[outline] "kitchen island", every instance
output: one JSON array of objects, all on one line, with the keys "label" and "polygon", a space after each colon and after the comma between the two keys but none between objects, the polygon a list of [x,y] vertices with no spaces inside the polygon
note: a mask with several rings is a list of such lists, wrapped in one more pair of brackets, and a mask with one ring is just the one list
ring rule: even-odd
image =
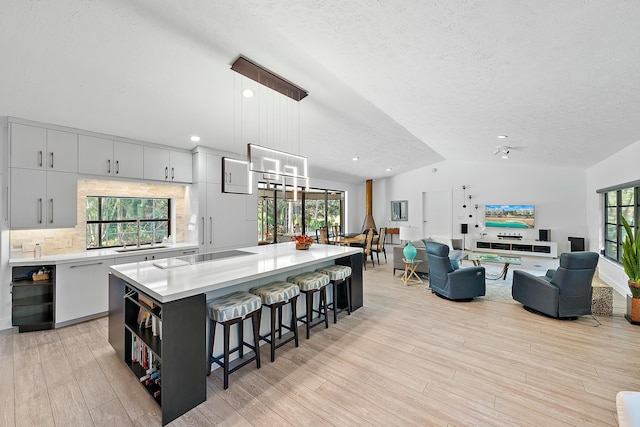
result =
[{"label": "kitchen island", "polygon": [[[131,369],[137,377],[144,377],[147,369],[157,366],[161,374],[161,384],[150,383],[145,387],[161,406],[164,425],[206,400],[206,377],[208,366],[206,345],[207,337],[206,300],[235,291],[246,291],[253,287],[336,263],[352,266],[352,310],[358,309],[363,304],[362,279],[362,249],[328,245],[313,244],[309,250],[296,250],[294,242],[252,247],[231,251],[120,265],[110,266],[109,289],[109,341],[118,355]],[[140,327],[141,317],[151,319],[152,328]],[[141,353],[144,360],[139,361]]]}]

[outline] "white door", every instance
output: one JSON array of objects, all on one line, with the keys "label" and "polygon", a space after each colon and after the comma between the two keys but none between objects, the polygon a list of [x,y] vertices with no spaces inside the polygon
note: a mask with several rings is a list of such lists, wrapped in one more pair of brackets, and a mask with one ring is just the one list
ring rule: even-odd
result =
[{"label": "white door", "polygon": [[426,237],[437,235],[452,237],[452,190],[447,190],[443,191],[423,192],[423,235]]}]

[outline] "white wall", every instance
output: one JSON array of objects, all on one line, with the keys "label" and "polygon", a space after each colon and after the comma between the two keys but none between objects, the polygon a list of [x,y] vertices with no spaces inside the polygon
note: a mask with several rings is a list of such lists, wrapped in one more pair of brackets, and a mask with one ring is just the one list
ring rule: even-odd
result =
[{"label": "white wall", "polygon": [[[408,225],[422,227],[422,192],[451,190],[453,198],[452,223],[452,238],[461,238],[460,223],[469,223],[468,243],[473,235],[478,234],[484,220],[484,204],[534,204],[536,211],[536,224],[533,230],[487,228],[485,232],[490,236],[509,231],[521,233],[525,239],[537,239],[539,228],[551,229],[551,240],[557,242],[559,254],[570,250],[568,237],[587,237],[586,192],[586,173],[584,169],[531,166],[511,163],[507,161],[487,165],[474,162],[445,161],[383,180],[374,182],[374,216],[379,226]],[[390,200],[409,200],[408,222],[390,222]],[[470,208],[462,209],[464,201],[469,207],[469,199],[463,200],[463,185],[467,186],[466,195],[472,194],[471,205],[473,218],[468,218]],[[477,219],[473,205],[479,204]],[[481,226],[475,227],[476,222]]]},{"label": "white wall", "polygon": [[[640,158],[640,140],[630,146],[596,164],[587,170],[586,207],[589,236],[589,249],[598,252],[604,245],[602,225],[603,219],[603,196],[596,193],[596,190],[640,179],[638,162]],[[621,265],[601,257],[599,264],[599,273],[601,278],[613,287],[620,293],[624,295],[628,293],[627,278]]]},{"label": "white wall", "polygon": [[10,282],[10,272],[8,267],[9,249],[9,237],[7,211],[8,203],[8,189],[7,191],[8,182],[8,122],[5,116],[0,121],[0,331],[11,327],[11,297],[9,284]]}]

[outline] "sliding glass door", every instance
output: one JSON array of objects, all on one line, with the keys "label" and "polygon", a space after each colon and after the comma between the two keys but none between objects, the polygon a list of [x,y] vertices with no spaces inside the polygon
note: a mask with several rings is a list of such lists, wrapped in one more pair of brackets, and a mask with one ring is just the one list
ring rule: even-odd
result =
[{"label": "sliding glass door", "polygon": [[284,192],[281,185],[269,185],[265,183],[259,183],[258,206],[258,239],[260,244],[265,244],[290,241],[291,237],[302,233],[315,237],[318,229],[325,226],[338,226],[342,231],[344,220],[344,192],[321,189],[309,189],[309,191],[298,191],[296,195],[290,187]]}]

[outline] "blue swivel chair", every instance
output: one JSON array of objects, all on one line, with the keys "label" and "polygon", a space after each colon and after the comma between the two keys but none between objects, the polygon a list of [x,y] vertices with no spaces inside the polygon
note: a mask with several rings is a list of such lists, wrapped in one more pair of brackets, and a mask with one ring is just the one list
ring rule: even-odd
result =
[{"label": "blue swivel chair", "polygon": [[536,311],[555,318],[577,318],[578,316],[591,314],[592,294],[592,281],[598,261],[599,254],[592,252],[561,253],[560,260],[560,267],[556,270],[550,269],[545,276],[536,276],[520,270],[514,270],[513,275],[512,294],[513,298],[531,311]]},{"label": "blue swivel chair", "polygon": [[468,267],[455,269],[456,263],[453,266],[449,256],[449,246],[438,242],[425,240],[425,245],[429,267],[429,282],[431,290],[438,295],[445,298],[453,300],[463,300],[468,301],[476,297],[485,295],[486,286],[485,283],[485,271],[484,267]]}]

